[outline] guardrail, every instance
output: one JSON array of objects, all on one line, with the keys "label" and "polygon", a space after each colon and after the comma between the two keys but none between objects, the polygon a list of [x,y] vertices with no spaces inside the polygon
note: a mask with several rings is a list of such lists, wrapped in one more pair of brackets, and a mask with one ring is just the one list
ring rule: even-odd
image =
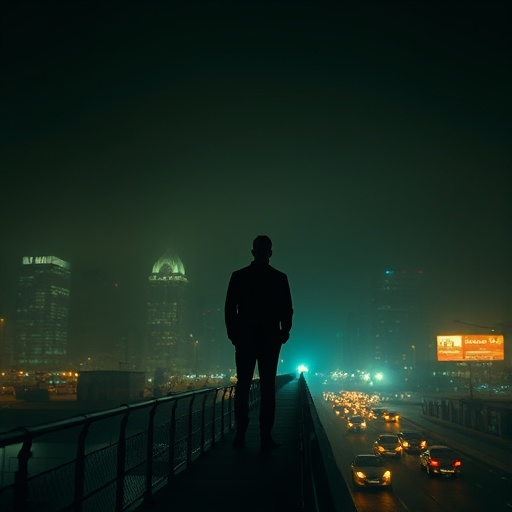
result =
[{"label": "guardrail", "polygon": [[423,397],[422,404],[422,409],[425,416],[468,429],[479,435],[489,436],[506,440],[512,440],[512,402],[508,400],[495,400],[442,397]]},{"label": "guardrail", "polygon": [[[209,388],[122,406],[112,409],[33,427],[19,428],[0,435],[0,511],[77,512],[118,512],[132,510],[144,503],[150,504],[154,491],[171,482],[175,476],[189,467],[195,460],[212,447],[234,427],[233,404],[235,385]],[[259,380],[255,379],[251,385],[250,406],[254,407],[260,400]],[[277,376],[276,384],[278,388],[291,380],[291,375]]]},{"label": "guardrail", "polygon": [[302,492],[303,510],[310,512],[357,512],[356,508],[346,483],[336,463],[329,440],[320,420],[310,392],[303,374],[301,374],[299,380],[300,387],[301,419],[301,440],[302,462],[301,466],[303,487]]}]

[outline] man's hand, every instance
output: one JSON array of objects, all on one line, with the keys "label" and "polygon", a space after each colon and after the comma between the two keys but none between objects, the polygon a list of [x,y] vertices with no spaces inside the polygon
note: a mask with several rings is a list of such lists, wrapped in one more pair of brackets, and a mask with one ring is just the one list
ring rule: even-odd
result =
[{"label": "man's hand", "polygon": [[283,331],[281,331],[280,334],[280,340],[282,344],[284,344],[288,341],[290,334],[289,336],[289,332]]},{"label": "man's hand", "polygon": [[236,346],[238,341],[238,334],[235,329],[230,329],[227,331],[228,339],[232,342],[233,346],[237,347]]}]

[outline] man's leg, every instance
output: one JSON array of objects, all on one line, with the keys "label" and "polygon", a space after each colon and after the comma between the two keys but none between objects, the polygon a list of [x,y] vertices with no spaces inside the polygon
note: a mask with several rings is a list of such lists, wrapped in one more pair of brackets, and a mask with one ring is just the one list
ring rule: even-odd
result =
[{"label": "man's leg", "polygon": [[251,384],[253,379],[256,360],[254,353],[251,350],[236,348],[235,358],[237,374],[237,380],[234,399],[234,409],[236,425],[236,432],[233,444],[236,447],[242,447],[245,442],[245,435],[249,422],[249,396]]},{"label": "man's leg", "polygon": [[276,375],[281,345],[277,344],[265,348],[258,359],[258,366],[260,378],[261,404],[260,402],[260,434],[262,446],[271,448],[279,446],[272,439],[272,431],[275,419],[276,395],[275,385]]}]

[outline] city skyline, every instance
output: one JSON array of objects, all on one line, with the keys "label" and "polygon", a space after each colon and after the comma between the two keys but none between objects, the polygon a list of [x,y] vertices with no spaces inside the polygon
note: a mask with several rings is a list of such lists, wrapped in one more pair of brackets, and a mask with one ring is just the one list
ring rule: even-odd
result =
[{"label": "city skyline", "polygon": [[[338,344],[324,355],[323,370],[333,371],[340,368],[365,368],[364,360],[350,344],[355,343],[367,353],[366,367],[397,367],[396,356],[402,356],[405,365],[435,361],[435,354],[432,348],[436,338],[429,335],[428,314],[422,307],[424,303],[425,278],[423,270],[408,271],[403,269],[397,272],[388,269],[372,276],[373,284],[367,289],[366,306],[348,313],[346,318],[340,319],[340,329],[337,335]],[[150,300],[151,292],[149,286],[139,304],[140,310],[134,315],[135,307],[125,309],[127,297],[120,293],[118,283],[104,274],[94,277],[88,273],[75,281],[73,288],[81,298],[80,303],[87,313],[78,314],[71,308],[70,315],[68,360],[85,367],[111,369],[142,369],[142,357],[150,342],[150,319],[146,299]],[[187,314],[193,320],[180,328],[181,334],[174,334],[184,341],[183,328],[194,341],[201,344],[201,362],[195,351],[196,363],[189,363],[209,374],[215,360],[216,367],[225,371],[233,366],[230,362],[229,344],[225,342],[222,307],[208,304],[202,296],[187,296]],[[184,264],[176,253],[168,250],[153,263],[150,279],[154,280],[163,265],[172,266],[172,271],[179,274],[188,287]],[[481,331],[492,331],[506,326],[481,326],[457,320],[451,333]],[[54,256],[26,256],[21,259],[24,265],[30,261],[61,261]],[[199,317],[209,313],[214,323],[208,326],[209,334]],[[8,333],[15,317],[7,319]],[[391,355],[385,357],[377,352],[383,349]],[[294,370],[288,362],[283,366],[289,372]],[[421,287],[411,284],[421,278]],[[330,368],[325,367],[325,359],[330,359]],[[354,323],[353,314],[361,316]],[[84,284],[89,288],[88,292],[81,289]],[[84,302],[84,296],[89,298],[88,305]],[[80,348],[80,339],[85,348]],[[398,306],[395,312],[393,304]],[[162,353],[162,365],[165,358]],[[384,325],[389,322],[389,329]]]},{"label": "city skyline", "polygon": [[6,169],[0,211],[3,222],[0,257],[0,316],[7,316],[15,308],[16,270],[23,255],[52,253],[71,263],[78,276],[104,276],[118,285],[121,309],[128,318],[143,310],[144,282],[157,256],[172,246],[186,265],[192,295],[221,308],[231,271],[250,263],[253,237],[268,234],[275,245],[271,263],[288,274],[295,308],[294,325],[283,357],[329,360],[343,337],[347,316],[365,309],[372,277],[388,269],[422,269],[428,278],[427,303],[432,335],[456,333],[465,323],[490,327],[512,323],[512,257],[508,226],[512,162],[509,29],[512,6],[503,2],[448,2],[439,7],[430,2],[284,2],[243,6],[233,2],[178,4],[163,2],[129,6],[18,2],[5,7],[1,56],[5,79],[2,83],[1,168]]}]

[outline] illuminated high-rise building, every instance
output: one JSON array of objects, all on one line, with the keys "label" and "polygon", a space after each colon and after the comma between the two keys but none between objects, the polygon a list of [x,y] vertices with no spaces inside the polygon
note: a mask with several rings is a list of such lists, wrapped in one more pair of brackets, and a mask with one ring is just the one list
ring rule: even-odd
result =
[{"label": "illuminated high-rise building", "polygon": [[146,349],[146,371],[153,374],[157,369],[175,374],[187,373],[191,369],[190,338],[188,331],[188,318],[187,295],[188,280],[185,275],[185,269],[179,257],[172,250],[167,250],[156,262],[149,277],[148,312],[148,337]]},{"label": "illuminated high-rise building", "polygon": [[27,368],[49,369],[58,368],[67,361],[68,327],[71,281],[71,264],[54,256],[27,256],[22,258],[17,297],[15,338],[14,349],[14,363]]}]

